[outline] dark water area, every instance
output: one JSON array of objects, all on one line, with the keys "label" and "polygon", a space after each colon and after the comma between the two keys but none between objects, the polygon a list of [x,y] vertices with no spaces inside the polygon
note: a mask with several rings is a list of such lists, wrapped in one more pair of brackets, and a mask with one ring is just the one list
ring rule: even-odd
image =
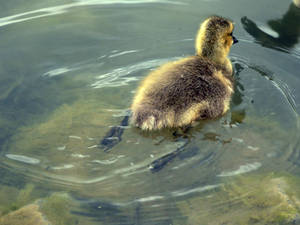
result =
[{"label": "dark water area", "polygon": [[[0,16],[0,224],[16,224],[18,212],[24,212],[29,218],[38,217],[43,225],[47,219],[52,224],[161,225],[244,224],[298,224],[300,209],[300,147],[299,143],[300,81],[300,43],[300,8],[290,1],[278,1],[265,0],[258,2],[230,0],[173,1],[165,0],[91,0],[19,1],[14,0],[1,3]],[[127,124],[130,104],[140,81],[151,71],[160,65],[194,54],[194,39],[200,23],[209,15],[220,15],[231,19],[235,24],[234,34],[240,42],[233,46],[229,56],[234,66],[235,90],[229,112],[220,119],[200,122],[185,133],[175,130],[165,130],[154,132],[144,132]]]}]

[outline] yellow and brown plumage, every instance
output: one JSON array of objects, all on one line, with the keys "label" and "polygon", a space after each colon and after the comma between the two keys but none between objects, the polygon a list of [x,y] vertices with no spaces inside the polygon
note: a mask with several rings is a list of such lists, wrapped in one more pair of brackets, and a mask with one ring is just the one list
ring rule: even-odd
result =
[{"label": "yellow and brown plumage", "polygon": [[196,55],[163,65],[148,75],[142,82],[134,98],[131,108],[132,112],[131,121],[132,124],[144,130],[154,130],[166,127],[185,127],[197,120],[215,118],[222,115],[228,110],[233,89],[232,65],[228,57],[231,45],[238,41],[232,36],[233,26],[232,22],[221,17],[213,16],[205,20],[201,25],[196,38]]}]

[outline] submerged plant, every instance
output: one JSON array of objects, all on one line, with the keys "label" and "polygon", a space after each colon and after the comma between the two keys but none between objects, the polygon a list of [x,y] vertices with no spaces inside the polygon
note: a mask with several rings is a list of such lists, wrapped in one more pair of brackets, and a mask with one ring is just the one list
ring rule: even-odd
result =
[{"label": "submerged plant", "polygon": [[3,215],[7,214],[11,212],[19,209],[29,203],[33,202],[36,197],[33,195],[34,189],[35,188],[33,184],[28,184],[21,190],[15,189],[11,187],[2,186],[1,188],[0,199],[0,216]]},{"label": "submerged plant", "polygon": [[225,186],[224,189],[230,198],[239,198],[242,207],[249,212],[248,216],[241,219],[243,223],[250,224],[286,224],[292,222],[300,211],[300,205],[297,196],[288,192],[293,188],[285,177],[275,177],[271,175],[266,177],[257,176],[243,177],[239,178],[231,184]]},{"label": "submerged plant", "polygon": [[5,216],[0,218],[0,224],[3,225],[20,225],[18,224],[27,225],[49,225],[49,222],[44,219],[43,216],[39,210],[39,206],[36,204],[32,204],[25,206],[16,211],[12,212]]},{"label": "submerged plant", "polygon": [[76,219],[72,217],[70,213],[71,201],[68,195],[67,194],[63,194],[55,193],[50,196],[42,201],[41,207],[41,211],[51,223],[53,225],[72,225],[77,224]]},{"label": "submerged plant", "polygon": [[195,225],[200,223],[209,225],[218,224],[243,225],[267,225],[271,224],[278,225],[294,224],[297,219],[300,212],[300,191],[297,191],[300,180],[297,176],[277,176],[270,174],[266,176],[262,175],[242,176],[228,182],[212,193],[205,196],[201,196],[178,202],[178,206],[184,215],[187,215],[187,224]]}]

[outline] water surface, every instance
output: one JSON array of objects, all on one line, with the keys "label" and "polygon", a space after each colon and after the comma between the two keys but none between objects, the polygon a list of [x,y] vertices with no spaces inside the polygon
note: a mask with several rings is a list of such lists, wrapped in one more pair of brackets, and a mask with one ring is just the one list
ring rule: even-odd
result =
[{"label": "water surface", "polygon": [[[28,199],[19,204],[20,207],[37,199],[47,200],[54,193],[63,193],[69,196],[70,206],[68,213],[51,219],[53,224],[181,224],[251,224],[253,212],[243,202],[248,195],[233,188],[229,191],[225,187],[240,178],[245,188],[258,186],[259,181],[268,187],[283,185],[275,179],[268,183],[271,174],[284,174],[297,180],[300,158],[299,143],[300,63],[300,46],[298,42],[300,31],[300,10],[290,2],[265,0],[258,2],[230,0],[226,1],[158,0],[117,0],[39,1],[31,0],[20,3],[14,0],[3,3],[0,12],[0,171],[2,188],[0,214],[5,214],[4,208],[12,202],[11,198],[5,195],[7,188],[14,188],[15,194],[29,189]],[[230,55],[235,71],[236,88],[230,111],[220,119],[200,123],[189,131],[187,137],[174,138],[171,131],[146,133],[131,127],[125,127],[121,142],[105,153],[100,147],[100,142],[111,127],[118,126],[127,114],[135,91],[141,79],[158,66],[164,63],[194,54],[194,38],[200,23],[208,16],[216,14],[230,18],[235,22],[235,36],[241,41],[232,48]],[[157,172],[152,172],[149,164],[181,147],[185,148],[175,158]],[[261,224],[271,224],[266,218],[266,222],[260,220]]]}]

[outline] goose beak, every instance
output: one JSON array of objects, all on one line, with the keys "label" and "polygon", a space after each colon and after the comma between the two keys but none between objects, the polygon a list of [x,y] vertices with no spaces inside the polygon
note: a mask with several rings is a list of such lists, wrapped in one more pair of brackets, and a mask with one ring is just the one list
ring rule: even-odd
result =
[{"label": "goose beak", "polygon": [[233,44],[239,43],[238,42],[238,40],[233,36],[232,35],[233,40]]}]

